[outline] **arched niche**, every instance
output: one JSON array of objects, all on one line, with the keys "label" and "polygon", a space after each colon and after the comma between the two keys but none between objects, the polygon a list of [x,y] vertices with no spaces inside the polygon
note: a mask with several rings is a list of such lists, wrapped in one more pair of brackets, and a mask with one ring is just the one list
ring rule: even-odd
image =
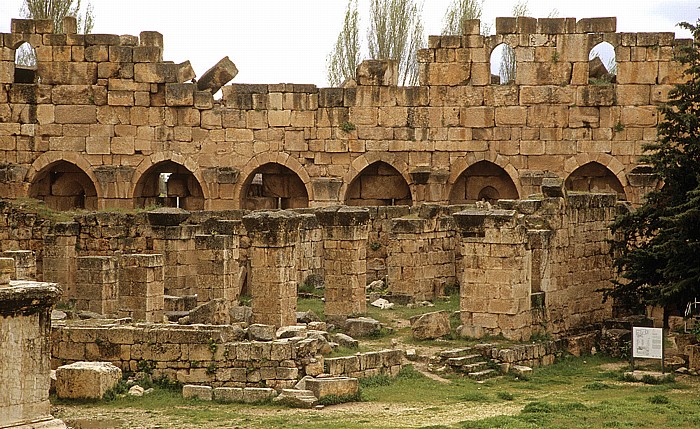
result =
[{"label": "arched niche", "polygon": [[37,59],[36,52],[30,43],[24,42],[15,49],[15,65],[13,82],[15,83],[32,84],[37,83]]},{"label": "arched niche", "polygon": [[412,198],[410,189],[408,184],[402,175],[392,166],[382,161],[377,161],[363,169],[359,175],[350,183],[346,192],[345,201],[347,205],[360,206],[381,206],[404,205],[412,205]]},{"label": "arched niche", "polygon": [[609,42],[601,42],[594,46],[589,53],[589,83],[599,84],[616,83],[617,68],[616,55],[614,47]]},{"label": "arched niche", "polygon": [[449,200],[451,204],[467,204],[474,203],[478,201],[486,201],[493,203],[500,199],[518,199],[519,197],[517,189],[512,179],[504,169],[497,165],[489,161],[479,161],[466,169],[458,178],[455,182],[451,190]]},{"label": "arched niche", "polygon": [[243,189],[241,193],[241,208],[251,210],[276,209],[305,208],[309,206],[309,199],[307,190],[303,182],[296,173],[287,167],[277,163],[266,163],[255,169],[246,179],[243,183]]},{"label": "arched niche", "polygon": [[169,160],[157,163],[144,172],[137,182],[133,198],[136,207],[141,208],[153,206],[172,207],[177,207],[192,211],[193,210],[204,210],[204,197],[201,185],[192,172],[180,164]]},{"label": "arched niche", "polygon": [[619,200],[627,200],[624,188],[619,180],[608,168],[597,162],[590,162],[579,167],[570,174],[566,180],[565,185],[567,191],[577,192],[598,193],[617,193]]},{"label": "arched niche", "polygon": [[29,196],[44,201],[49,208],[61,211],[77,209],[97,210],[97,193],[95,185],[88,175],[74,164],[66,161],[57,161],[45,167],[35,175],[29,189]]},{"label": "arched niche", "polygon": [[511,84],[515,82],[517,69],[515,51],[511,46],[506,43],[501,43],[492,50],[490,58],[491,82],[493,84]]}]

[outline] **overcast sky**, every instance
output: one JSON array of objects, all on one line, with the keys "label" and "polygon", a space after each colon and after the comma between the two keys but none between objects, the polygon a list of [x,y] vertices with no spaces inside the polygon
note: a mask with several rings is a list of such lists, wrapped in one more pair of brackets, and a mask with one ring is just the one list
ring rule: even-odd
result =
[{"label": "overcast sky", "polygon": [[[240,70],[233,83],[310,83],[327,87],[326,71],[326,59],[340,31],[347,2],[343,0],[203,0],[193,1],[171,0],[91,0],[96,18],[94,33],[137,34],[145,30],[154,30],[163,33],[165,42],[164,59],[177,62],[190,60],[198,76],[225,56],[229,56]],[[583,1],[529,0],[530,17],[547,17],[554,8],[558,10],[558,16],[575,18],[617,16],[618,32],[667,31],[676,32],[677,37],[689,38],[689,33],[678,28],[675,24],[681,21],[695,23],[700,15],[698,0],[589,0]],[[452,0],[424,0],[423,19],[426,34],[440,34],[444,13]],[[494,26],[495,16],[509,16],[515,0],[485,0],[482,21]],[[10,32],[10,18],[18,17],[23,0],[0,0],[0,32]],[[365,40],[369,0],[359,0],[362,29],[360,35]]]}]

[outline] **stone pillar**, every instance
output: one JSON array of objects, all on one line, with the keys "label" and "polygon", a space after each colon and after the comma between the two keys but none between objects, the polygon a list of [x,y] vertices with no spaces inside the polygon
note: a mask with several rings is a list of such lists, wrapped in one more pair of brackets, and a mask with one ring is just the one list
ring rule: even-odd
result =
[{"label": "stone pillar", "polygon": [[45,429],[66,428],[62,422],[53,418],[50,413],[49,393],[50,381],[50,315],[52,307],[60,298],[60,289],[54,284],[21,281],[11,283],[9,287],[0,288],[0,366],[0,428],[10,428],[19,429],[40,428]]},{"label": "stone pillar", "polygon": [[182,225],[180,226],[154,226],[153,231],[155,235],[153,242],[153,250],[164,256],[164,275],[167,294],[177,296],[194,295],[197,291],[197,256],[195,240],[196,225]]},{"label": "stone pillar", "polygon": [[528,340],[531,333],[532,316],[530,309],[530,279],[531,253],[527,249],[527,228],[519,223],[515,210],[466,210],[454,214],[455,222],[460,236],[459,249],[461,257],[461,270],[457,274],[460,284],[461,335],[479,338],[485,335],[494,335],[503,334],[506,338],[516,340]]},{"label": "stone pillar", "polygon": [[77,258],[77,269],[75,281],[75,289],[76,293],[75,306],[76,310],[86,310],[102,314],[116,314],[118,309],[118,294],[119,290],[118,286],[117,263],[115,258],[108,256],[86,256]]},{"label": "stone pillar", "polygon": [[164,279],[163,254],[130,254],[121,256],[119,264],[119,314],[137,320],[158,323],[163,322],[164,294]]},{"label": "stone pillar", "polygon": [[16,275],[15,272],[15,263],[14,259],[10,258],[0,258],[0,287],[8,287],[11,280],[13,280]]},{"label": "stone pillar", "polygon": [[296,325],[297,273],[295,248],[298,240],[298,232],[300,217],[292,212],[282,211],[274,212],[256,212],[243,217],[243,223],[251,240],[251,246],[249,256],[251,267],[250,279],[249,283],[252,297],[253,322],[279,326]]},{"label": "stone pillar", "polygon": [[366,313],[366,300],[365,296],[366,280],[366,251],[368,232],[369,210],[351,207],[335,207],[322,210],[316,213],[320,223],[323,227],[325,290],[325,316],[332,321],[342,321],[349,316]]},{"label": "stone pillar", "polygon": [[302,214],[299,229],[299,241],[297,247],[298,285],[306,285],[310,287],[315,287],[321,285],[323,281],[323,267],[322,256],[323,252],[322,229],[319,224],[317,217],[312,214]]},{"label": "stone pillar", "polygon": [[63,292],[62,300],[69,301],[76,298],[74,279],[76,267],[77,249],[79,231],[79,224],[74,222],[66,222],[62,223],[58,223],[52,228],[51,232],[44,237],[43,270],[43,279],[48,282],[57,283],[61,285]]},{"label": "stone pillar", "polygon": [[1,253],[2,257],[13,258],[15,262],[15,280],[36,280],[36,258],[34,253],[30,250],[16,250],[14,251],[5,251]]},{"label": "stone pillar", "polygon": [[239,297],[240,292],[237,279],[238,273],[239,247],[239,235],[217,235],[197,235],[195,239],[197,255],[197,305],[205,303],[213,299],[222,298],[236,305]]}]

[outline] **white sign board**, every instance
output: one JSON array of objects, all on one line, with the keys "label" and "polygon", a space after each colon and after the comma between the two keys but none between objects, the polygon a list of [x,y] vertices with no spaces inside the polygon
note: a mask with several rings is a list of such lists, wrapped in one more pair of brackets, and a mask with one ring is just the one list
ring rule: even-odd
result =
[{"label": "white sign board", "polygon": [[633,327],[633,336],[632,340],[633,350],[633,357],[638,358],[663,359],[663,330],[659,328]]}]

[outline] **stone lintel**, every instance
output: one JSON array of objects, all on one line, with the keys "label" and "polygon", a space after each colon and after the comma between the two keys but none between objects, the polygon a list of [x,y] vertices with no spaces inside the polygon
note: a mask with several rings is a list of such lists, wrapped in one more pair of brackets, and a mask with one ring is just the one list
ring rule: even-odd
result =
[{"label": "stone lintel", "polygon": [[264,211],[250,214],[243,217],[243,224],[251,237],[254,244],[272,246],[284,245],[296,241],[296,236],[300,223],[300,216],[292,212],[286,211]]},{"label": "stone lintel", "polygon": [[369,210],[361,208],[341,206],[339,207],[329,207],[321,210],[316,213],[319,223],[324,226],[361,226],[366,224],[369,220]]},{"label": "stone lintel", "polygon": [[54,283],[48,283],[28,281],[11,281],[9,287],[4,288],[0,288],[0,316],[4,317],[21,315],[25,316],[46,311],[58,301],[62,292],[60,287]]}]

